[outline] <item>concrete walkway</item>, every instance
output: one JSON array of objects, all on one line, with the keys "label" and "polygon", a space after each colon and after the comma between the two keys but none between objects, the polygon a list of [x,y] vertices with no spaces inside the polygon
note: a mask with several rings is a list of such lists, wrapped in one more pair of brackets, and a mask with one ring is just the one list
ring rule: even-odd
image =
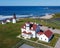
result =
[{"label": "concrete walkway", "polygon": [[59,38],[55,46],[55,48],[60,48],[60,38]]}]

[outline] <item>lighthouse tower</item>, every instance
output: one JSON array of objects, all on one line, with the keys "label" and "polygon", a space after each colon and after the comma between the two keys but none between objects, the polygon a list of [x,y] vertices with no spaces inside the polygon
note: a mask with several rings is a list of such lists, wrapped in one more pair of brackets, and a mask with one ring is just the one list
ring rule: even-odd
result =
[{"label": "lighthouse tower", "polygon": [[26,32],[30,31],[30,26],[29,22],[27,23],[26,24]]},{"label": "lighthouse tower", "polygon": [[14,14],[13,16],[12,23],[16,23],[16,15]]}]

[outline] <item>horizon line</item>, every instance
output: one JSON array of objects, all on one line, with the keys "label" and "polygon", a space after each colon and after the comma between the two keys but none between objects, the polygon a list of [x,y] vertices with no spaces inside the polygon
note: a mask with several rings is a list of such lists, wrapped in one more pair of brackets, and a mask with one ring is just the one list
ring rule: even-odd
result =
[{"label": "horizon line", "polygon": [[[6,5],[6,6],[13,6],[13,5]],[[5,5],[2,5],[2,6],[5,6]],[[14,5],[14,6],[16,6]],[[17,5],[16,5],[17,6]],[[18,5],[19,6],[19,5]],[[27,5],[26,5],[27,6]],[[50,6],[50,5],[49,6]]]}]

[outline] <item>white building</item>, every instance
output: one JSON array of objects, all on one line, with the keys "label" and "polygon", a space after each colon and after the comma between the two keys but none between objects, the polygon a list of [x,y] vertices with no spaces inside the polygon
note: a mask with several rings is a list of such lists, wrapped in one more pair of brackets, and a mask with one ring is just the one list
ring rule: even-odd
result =
[{"label": "white building", "polygon": [[[29,23],[25,23],[22,27],[21,30],[23,34],[24,30],[27,34],[28,33],[30,32],[31,33],[31,37],[35,38],[36,36],[36,32],[39,32],[40,30],[39,26],[36,24],[28,22]],[[24,37],[26,37],[25,35]],[[22,34],[22,36],[23,36],[23,35]]]},{"label": "white building", "polygon": [[16,23],[16,15],[14,14],[12,21],[12,23]]},{"label": "white building", "polygon": [[44,32],[38,32],[37,34],[37,38],[42,41],[46,42],[50,42],[49,41],[53,35],[53,33],[49,30],[48,30]]},{"label": "white building", "polygon": [[1,24],[4,24],[12,22],[12,23],[16,23],[16,17],[14,13],[14,16],[12,18],[8,18],[6,19],[1,21]]},{"label": "white building", "polygon": [[4,20],[0,23],[5,24],[6,24],[5,20]]},{"label": "white building", "polygon": [[22,38],[23,36],[26,40],[26,38],[30,39],[32,36],[32,38],[36,38],[36,37],[40,40],[45,42],[49,42],[49,41],[51,38],[53,34],[50,30],[47,30],[43,32],[40,31],[40,26],[38,24],[30,22],[28,22],[24,24],[21,28],[21,32]]},{"label": "white building", "polygon": [[7,21],[8,23],[12,21],[10,19],[6,19],[6,23]]}]

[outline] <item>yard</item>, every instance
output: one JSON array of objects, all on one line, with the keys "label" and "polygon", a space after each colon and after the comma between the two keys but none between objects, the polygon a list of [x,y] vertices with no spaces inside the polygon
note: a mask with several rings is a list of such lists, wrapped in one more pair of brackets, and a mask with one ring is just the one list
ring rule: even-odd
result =
[{"label": "yard", "polygon": [[[0,48],[11,48],[19,42],[22,40],[15,37],[18,36],[20,33],[21,35],[20,27],[21,29],[22,24],[23,24],[28,21],[36,22],[42,24],[42,25],[46,25],[46,24],[43,19],[43,21],[42,21],[38,19],[36,20],[37,19],[33,19],[25,18],[27,19],[22,19],[18,22],[15,24],[10,23],[8,24],[3,24],[5,25],[0,24]],[[33,40],[34,40],[34,39],[33,38]],[[52,42],[53,42],[53,41],[52,40]],[[33,43],[32,42],[32,44],[33,44]],[[36,45],[36,44],[35,43],[35,45]]]}]

